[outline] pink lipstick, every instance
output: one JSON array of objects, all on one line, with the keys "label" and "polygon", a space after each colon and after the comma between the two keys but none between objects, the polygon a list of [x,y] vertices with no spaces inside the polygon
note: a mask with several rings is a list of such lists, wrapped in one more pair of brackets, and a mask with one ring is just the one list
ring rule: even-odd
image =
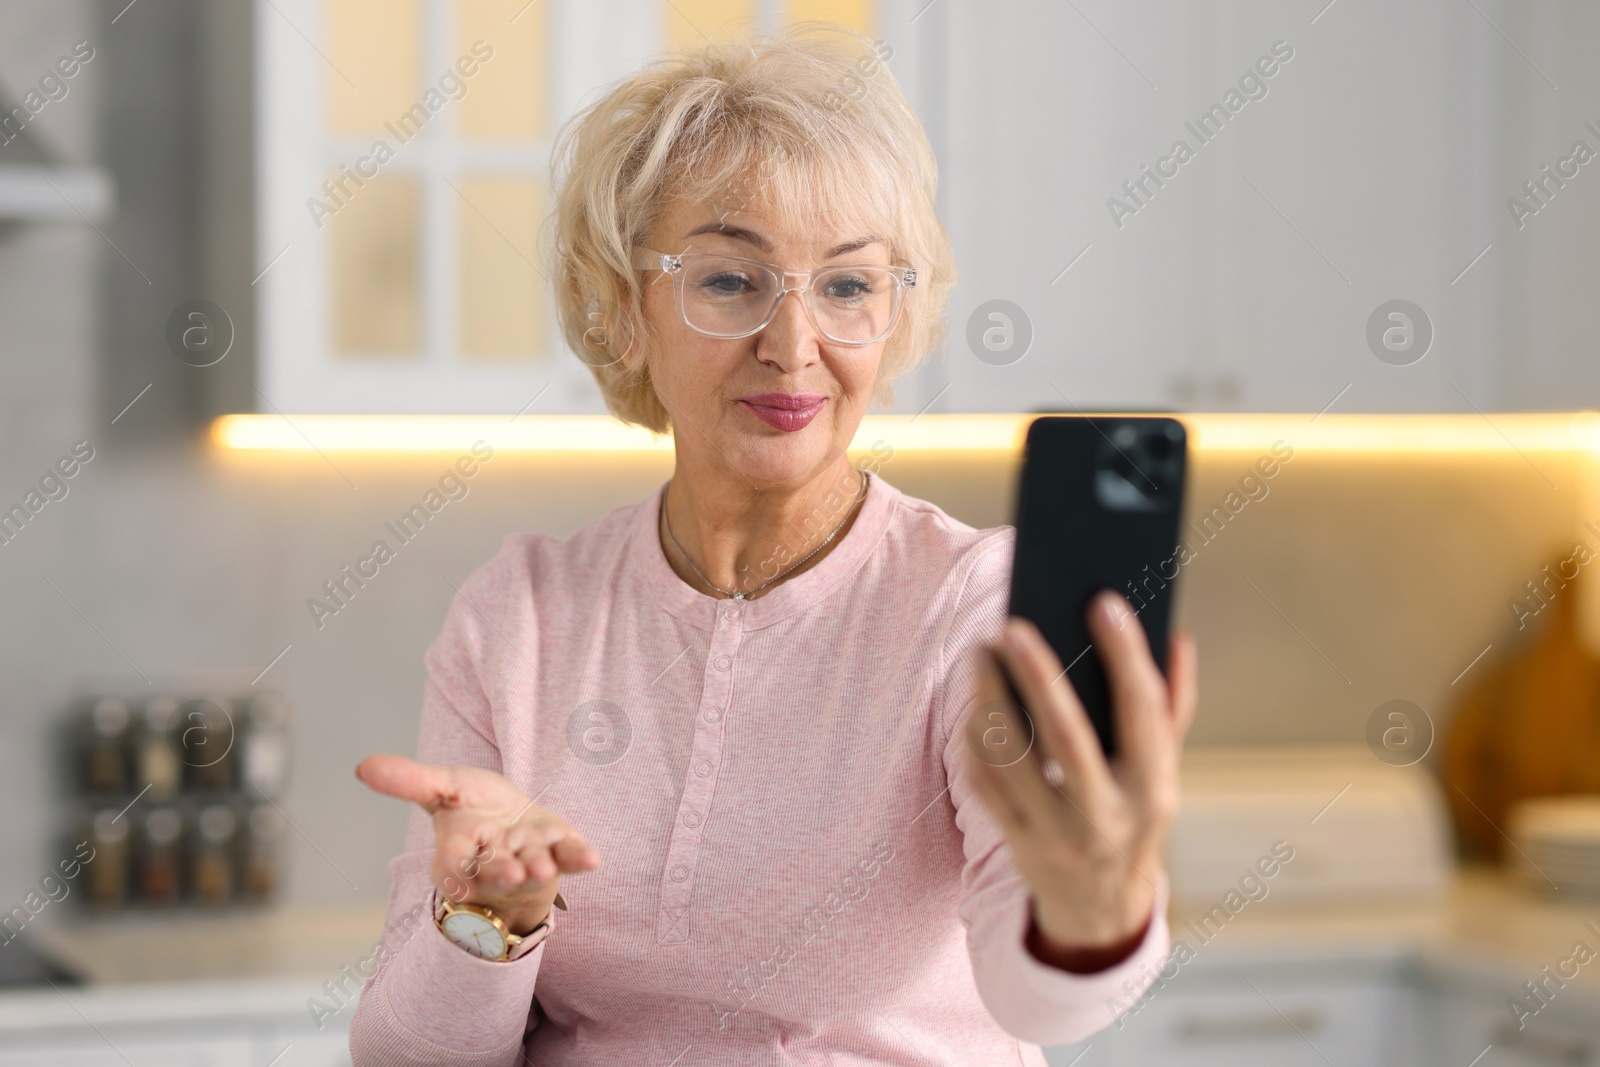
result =
[{"label": "pink lipstick", "polygon": [[738,402],[771,426],[787,432],[793,432],[804,428],[822,409],[827,400],[825,396],[818,394],[808,394],[766,393],[739,398]]}]

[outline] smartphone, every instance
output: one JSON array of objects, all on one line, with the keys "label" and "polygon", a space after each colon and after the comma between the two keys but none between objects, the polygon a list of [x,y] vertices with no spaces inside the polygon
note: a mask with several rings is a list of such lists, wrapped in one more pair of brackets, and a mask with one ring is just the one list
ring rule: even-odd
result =
[{"label": "smartphone", "polygon": [[[1052,416],[1035,419],[1027,434],[1015,514],[1016,542],[1008,611],[1033,622],[1059,657],[1109,760],[1118,749],[1106,674],[1087,630],[1086,611],[1092,595],[1107,587],[1125,595],[1147,637],[1156,663],[1166,674],[1169,629],[1179,568],[1178,537],[1186,479],[1187,441],[1184,426],[1174,418],[1138,416]],[[996,657],[1016,705],[1024,707],[1003,660]]]}]

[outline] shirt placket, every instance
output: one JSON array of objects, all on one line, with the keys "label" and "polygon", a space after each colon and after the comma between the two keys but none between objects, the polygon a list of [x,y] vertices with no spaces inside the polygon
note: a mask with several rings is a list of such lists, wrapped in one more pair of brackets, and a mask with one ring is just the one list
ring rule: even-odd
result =
[{"label": "shirt placket", "polygon": [[742,634],[740,620],[746,608],[732,600],[719,605],[704,671],[701,700],[696,712],[693,741],[680,802],[675,818],[661,884],[657,942],[665,944],[685,943],[689,938],[690,906],[703,830],[711,810],[716,784],[722,766],[726,716],[731,697],[735,658]]}]

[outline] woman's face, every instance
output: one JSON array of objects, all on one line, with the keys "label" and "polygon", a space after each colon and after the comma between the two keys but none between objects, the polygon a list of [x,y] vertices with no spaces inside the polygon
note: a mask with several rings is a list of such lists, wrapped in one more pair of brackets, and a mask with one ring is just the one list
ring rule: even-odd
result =
[{"label": "woman's face", "polygon": [[[731,466],[758,487],[798,484],[823,473],[842,458],[868,406],[887,340],[855,347],[831,342],[814,328],[796,291],[783,296],[774,319],[758,334],[738,339],[717,339],[694,331],[682,320],[671,277],[660,271],[645,277],[644,313],[659,343],[649,356],[651,379],[674,424],[675,443],[681,461],[692,458],[702,466]],[[802,232],[782,228],[765,218],[758,207],[721,216],[708,204],[676,199],[668,203],[652,232],[649,246],[661,252],[714,252],[767,262],[793,272],[830,265],[890,263],[888,242],[881,234],[841,230],[820,222]],[[772,393],[811,399],[817,411],[807,420],[774,412]]]}]

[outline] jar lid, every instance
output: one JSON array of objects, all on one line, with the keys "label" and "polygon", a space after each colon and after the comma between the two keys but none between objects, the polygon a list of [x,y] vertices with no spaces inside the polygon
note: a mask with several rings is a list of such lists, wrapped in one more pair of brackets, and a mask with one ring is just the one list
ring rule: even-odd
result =
[{"label": "jar lid", "polygon": [[145,817],[144,830],[145,837],[152,845],[168,845],[176,842],[182,831],[182,821],[178,812],[171,808],[158,808],[149,812]]},{"label": "jar lid", "polygon": [[201,838],[208,843],[223,843],[233,836],[236,826],[236,818],[230,807],[224,804],[213,804],[204,808],[199,815],[198,825]]},{"label": "jar lid", "polygon": [[125,701],[115,698],[102,698],[94,704],[91,715],[94,728],[101,735],[110,736],[120,733],[127,728],[129,720],[129,708]]}]

